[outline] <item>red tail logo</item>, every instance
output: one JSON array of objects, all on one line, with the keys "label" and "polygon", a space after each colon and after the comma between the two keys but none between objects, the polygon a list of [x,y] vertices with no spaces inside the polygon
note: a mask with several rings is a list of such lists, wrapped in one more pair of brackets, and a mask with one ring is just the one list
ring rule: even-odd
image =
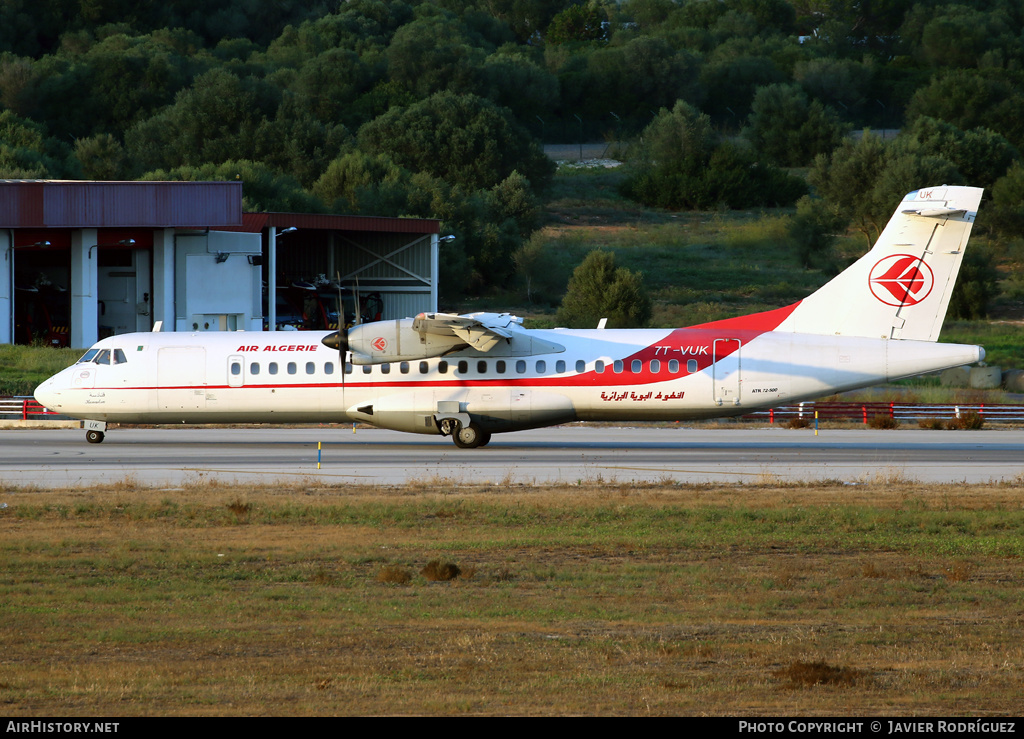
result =
[{"label": "red tail logo", "polygon": [[924,300],[930,293],[934,284],[934,276],[929,266],[919,258],[911,255],[900,254],[889,256],[879,261],[872,269],[869,275],[869,287],[873,295],[884,304],[898,307],[914,305]]}]

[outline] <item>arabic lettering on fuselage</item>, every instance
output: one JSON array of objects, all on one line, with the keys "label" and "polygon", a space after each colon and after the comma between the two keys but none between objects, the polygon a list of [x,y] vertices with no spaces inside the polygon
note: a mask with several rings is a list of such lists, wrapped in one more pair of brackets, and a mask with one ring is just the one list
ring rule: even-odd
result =
[{"label": "arabic lettering on fuselage", "polygon": [[618,402],[627,400],[636,402],[640,402],[652,400],[661,401],[677,400],[684,398],[684,392],[680,391],[669,393],[659,392],[655,394],[652,390],[646,393],[638,393],[634,391],[603,391],[600,396],[603,401]]}]

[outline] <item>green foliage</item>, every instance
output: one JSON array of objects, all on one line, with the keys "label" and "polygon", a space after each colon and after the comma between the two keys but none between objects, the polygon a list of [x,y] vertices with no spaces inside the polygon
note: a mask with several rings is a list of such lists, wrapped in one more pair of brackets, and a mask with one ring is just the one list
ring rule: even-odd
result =
[{"label": "green foliage", "polygon": [[595,328],[601,318],[607,318],[609,327],[622,328],[645,326],[650,319],[652,311],[651,304],[640,274],[620,267],[616,269],[614,253],[596,250],[588,255],[570,278],[566,294],[556,316],[560,325],[576,328]]},{"label": "green foliage", "polygon": [[771,165],[760,164],[746,151],[733,144],[721,141],[711,128],[710,120],[680,100],[671,111],[663,110],[643,133],[643,143],[630,163],[631,176],[622,184],[624,194],[645,204],[668,209],[708,208],[723,205],[734,208],[792,203],[805,192],[803,183]]},{"label": "green foliage", "polygon": [[996,180],[1004,176],[1012,163],[1021,159],[1018,150],[1003,136],[984,128],[962,131],[952,124],[922,115],[914,121],[913,125],[903,131],[894,143],[893,151],[918,156],[940,156],[950,161],[961,174],[965,184],[980,187],[990,188]]},{"label": "green foliage", "polygon": [[816,101],[810,103],[797,86],[777,84],[759,88],[756,94],[744,133],[758,152],[777,165],[790,167],[807,165],[816,155],[830,152],[841,143],[849,127],[840,123],[837,114]]},{"label": "green foliage", "polygon": [[878,136],[866,131],[855,143],[847,139],[830,155],[818,155],[808,178],[819,196],[828,202],[835,213],[863,234],[869,246],[877,239],[892,213],[893,204],[899,202],[906,193],[930,185],[926,183],[962,184],[963,178],[952,163],[945,159],[917,150],[908,151],[882,141]]},{"label": "green foliage", "polygon": [[992,189],[992,201],[989,209],[985,213],[983,222],[997,232],[1007,237],[1019,237],[1024,234],[1024,163],[1018,160],[1010,167],[1005,176],[996,181]]},{"label": "green foliage", "polygon": [[956,284],[951,295],[948,312],[950,318],[972,320],[987,317],[991,302],[998,293],[997,282],[999,276],[991,255],[977,243],[965,252]]},{"label": "green foliage", "polygon": [[1000,134],[1018,149],[1024,148],[1024,118],[1019,114],[1024,107],[1024,89],[1009,75],[991,71],[983,73],[969,70],[958,70],[936,78],[928,85],[917,90],[908,103],[906,114],[908,124],[923,116],[929,116],[954,125],[964,131],[980,128],[987,128]]},{"label": "green foliage", "polygon": [[547,28],[545,39],[549,44],[560,44],[570,42],[581,42],[602,40],[605,36],[605,31],[602,24],[607,18],[593,2],[586,4],[574,4],[554,16]]},{"label": "green foliage", "polygon": [[555,165],[546,158],[537,143],[513,118],[510,112],[481,97],[441,92],[406,108],[394,109],[363,126],[358,133],[359,145],[369,153],[388,153],[396,163],[412,171],[426,172],[452,184],[474,189],[492,187],[515,171],[521,172],[535,187],[542,188],[549,182]]},{"label": "green foliage", "polygon": [[821,269],[827,273],[838,273],[839,269],[833,249],[836,239],[836,235],[845,229],[848,222],[839,212],[834,203],[805,196],[797,202],[797,212],[790,225],[790,235],[795,242],[798,259],[802,267]]},{"label": "green foliage", "polygon": [[261,163],[245,160],[231,160],[218,164],[206,164],[198,167],[184,166],[168,170],[155,170],[144,175],[141,179],[159,181],[231,181],[238,180],[243,182],[243,209],[249,211],[294,212],[320,212],[322,208],[319,201],[304,190],[298,181],[288,175],[284,175]]}]

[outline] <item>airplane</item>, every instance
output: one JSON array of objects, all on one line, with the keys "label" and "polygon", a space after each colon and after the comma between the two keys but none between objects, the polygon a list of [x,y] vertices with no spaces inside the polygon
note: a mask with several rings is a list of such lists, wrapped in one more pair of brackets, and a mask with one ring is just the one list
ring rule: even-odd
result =
[{"label": "airplane", "polygon": [[980,346],[936,343],[982,196],[982,188],[940,185],[907,193],[871,251],[807,298],[778,309],[676,329],[524,329],[521,319],[507,313],[424,313],[412,318],[365,323],[331,332],[153,332],[116,335],[99,341],[75,364],[41,383],[34,395],[42,406],[85,421],[87,442],[102,443],[108,423],[361,423],[405,432],[450,436],[458,448],[483,447],[494,434],[580,421],[675,421],[736,415],[980,361],[986,355]]}]

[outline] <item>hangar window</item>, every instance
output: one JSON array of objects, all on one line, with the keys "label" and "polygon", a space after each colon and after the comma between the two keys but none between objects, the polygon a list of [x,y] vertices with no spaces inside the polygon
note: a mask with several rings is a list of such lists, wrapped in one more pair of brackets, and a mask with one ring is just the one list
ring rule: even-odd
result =
[{"label": "hangar window", "polygon": [[278,372],[278,364],[275,362],[270,362],[268,365],[268,373],[275,376]]},{"label": "hangar window", "polygon": [[258,362],[252,362],[250,365],[250,375],[258,375],[260,371],[260,366]]},{"label": "hangar window", "polygon": [[668,371],[673,374],[679,372],[679,362],[675,359],[671,359],[668,364]]},{"label": "hangar window", "polygon": [[400,362],[400,372],[403,374],[408,374],[410,371],[410,366],[409,362]]},{"label": "hangar window", "polygon": [[654,359],[650,362],[650,372],[656,374],[660,372],[661,364],[660,360]]},{"label": "hangar window", "polygon": [[577,360],[575,364],[575,369],[577,373],[584,373],[586,370],[586,362],[583,360]]},{"label": "hangar window", "polygon": [[419,364],[419,374],[427,374],[429,370],[429,364],[425,361],[421,361]]},{"label": "hangar window", "polygon": [[315,374],[315,362],[307,362],[305,366],[305,371],[307,375],[311,375]]},{"label": "hangar window", "polygon": [[297,364],[294,362],[289,362],[287,365],[287,372],[289,375],[293,375],[297,374]]},{"label": "hangar window", "polygon": [[519,374],[525,374],[527,367],[526,360],[517,360],[516,365],[516,372]]},{"label": "hangar window", "polygon": [[687,372],[692,373],[697,372],[698,368],[698,364],[696,359],[689,359],[687,362]]}]

